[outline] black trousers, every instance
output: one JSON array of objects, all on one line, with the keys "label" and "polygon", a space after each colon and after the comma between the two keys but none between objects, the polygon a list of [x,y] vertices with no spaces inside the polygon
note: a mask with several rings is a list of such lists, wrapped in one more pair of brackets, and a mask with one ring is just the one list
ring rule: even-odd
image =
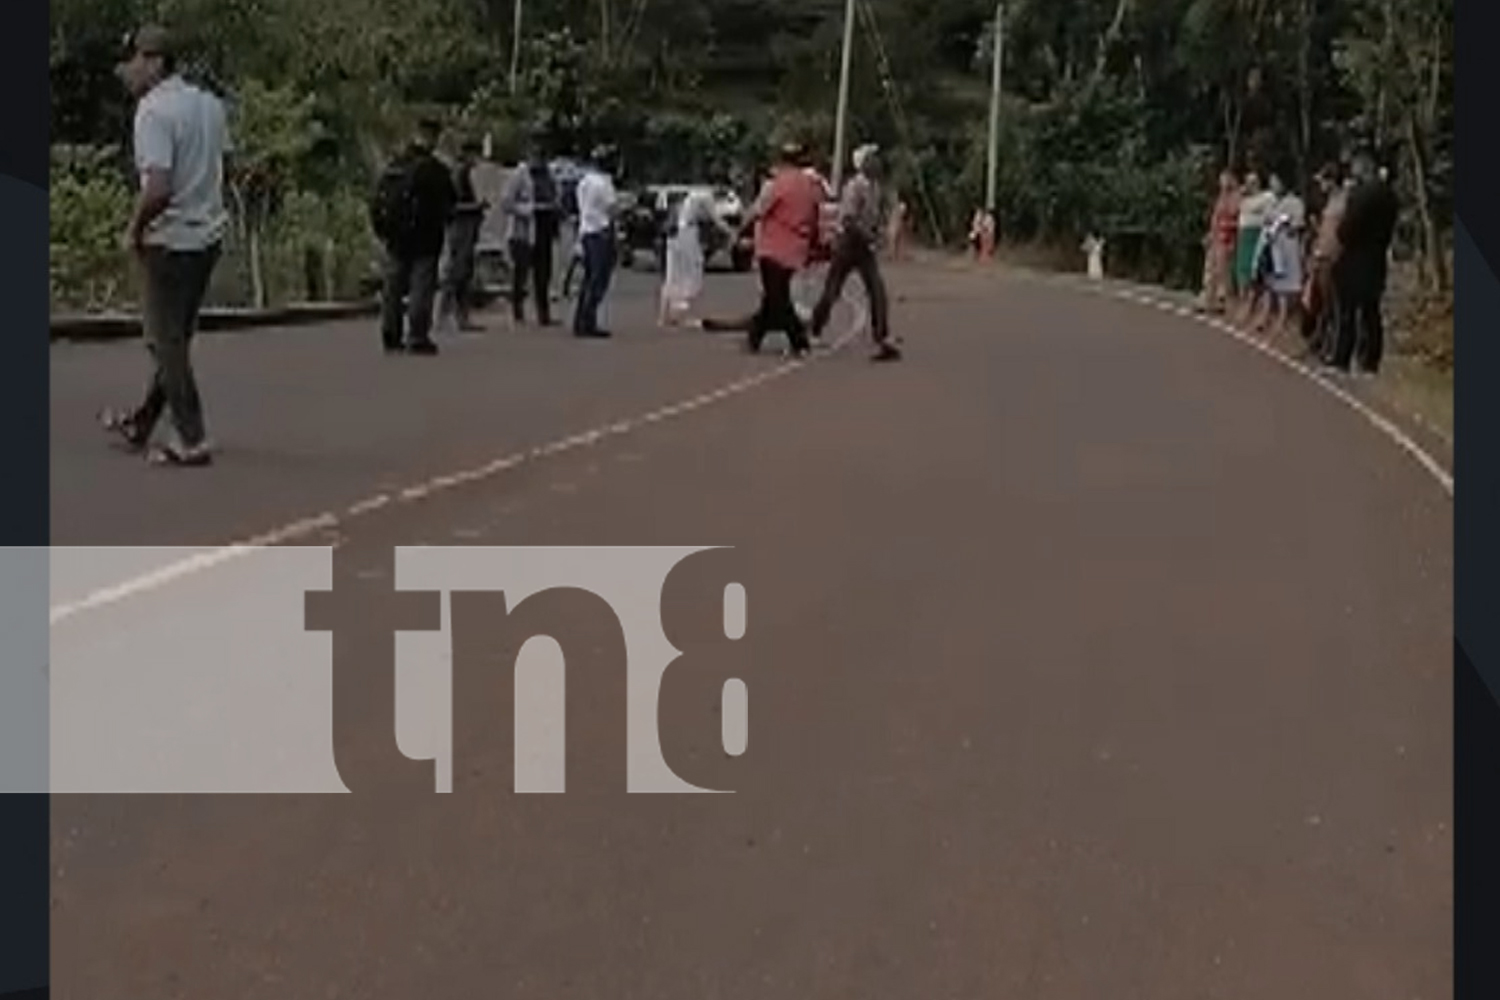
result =
[{"label": "black trousers", "polygon": [[798,313],[792,298],[791,285],[796,271],[763,257],[758,260],[761,296],[757,311],[747,316],[731,319],[703,318],[701,328],[710,333],[745,331],[748,336],[748,346],[753,351],[759,350],[769,332],[782,332],[786,334],[793,350],[800,352],[809,349],[807,326]]},{"label": "black trousers", "polygon": [[1335,262],[1332,273],[1337,312],[1335,341],[1330,363],[1334,368],[1347,369],[1356,362],[1363,371],[1377,373],[1383,357],[1384,335],[1382,304],[1386,281],[1384,260],[1374,261],[1350,255]]},{"label": "black trousers", "polygon": [[751,350],[759,350],[767,333],[777,331],[785,333],[794,351],[806,351],[809,345],[806,325],[796,310],[790,290],[795,270],[763,256],[758,260],[762,295],[759,308],[750,320],[748,334],[748,345]]},{"label": "black trousers", "polygon": [[388,250],[384,280],[381,329],[384,346],[388,350],[399,350],[403,345],[403,318],[406,325],[406,345],[430,344],[434,302],[437,290],[439,259],[440,253],[411,252]]},{"label": "black trousers", "polygon": [[832,310],[842,293],[845,284],[851,273],[857,273],[865,289],[869,304],[872,335],[877,343],[885,344],[889,337],[889,316],[888,296],[874,247],[869,241],[851,231],[841,234],[835,246],[822,294],[813,312],[812,325],[814,336],[821,336],[830,318]]},{"label": "black trousers", "polygon": [[192,448],[202,444],[206,436],[203,409],[191,362],[190,348],[210,279],[220,255],[219,246],[200,251],[173,251],[149,247],[144,256],[145,281],[142,322],[146,343],[153,361],[153,370],[143,401],[130,418],[134,429],[143,439],[149,436],[166,411],[183,446]]},{"label": "black trousers", "polygon": [[552,248],[550,243],[532,243],[512,240],[509,245],[512,268],[511,304],[513,316],[517,322],[524,321],[525,303],[528,293],[532,295],[538,321],[543,324],[550,323],[550,291],[552,260]]}]

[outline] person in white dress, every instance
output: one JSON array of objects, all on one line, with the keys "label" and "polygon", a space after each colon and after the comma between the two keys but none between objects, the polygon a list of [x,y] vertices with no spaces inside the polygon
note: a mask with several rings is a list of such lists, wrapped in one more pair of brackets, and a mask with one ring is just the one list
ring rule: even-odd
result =
[{"label": "person in white dress", "polygon": [[694,188],[684,196],[677,207],[667,239],[664,281],[661,288],[659,321],[662,326],[676,326],[688,320],[694,303],[702,292],[706,259],[703,233],[709,227],[716,227],[730,240],[735,239],[736,233],[718,217],[711,192]]},{"label": "person in white dress", "polygon": [[1270,190],[1275,199],[1262,235],[1258,256],[1265,264],[1266,295],[1262,301],[1262,311],[1253,319],[1256,332],[1278,334],[1288,332],[1299,304],[1304,281],[1303,239],[1306,226],[1306,205],[1295,192],[1289,191],[1279,176],[1274,174],[1270,177]]}]

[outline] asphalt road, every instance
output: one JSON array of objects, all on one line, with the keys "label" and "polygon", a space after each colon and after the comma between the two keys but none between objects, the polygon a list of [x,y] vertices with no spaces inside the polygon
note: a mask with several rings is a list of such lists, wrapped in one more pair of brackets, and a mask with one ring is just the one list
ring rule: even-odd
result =
[{"label": "asphalt road", "polygon": [[[751,554],[752,738],[735,796],[512,795],[504,762],[472,758],[474,791],[449,796],[71,797],[54,800],[54,995],[61,998],[682,998],[1433,999],[1452,992],[1452,503],[1414,462],[1329,394],[1194,322],[1036,282],[910,267],[891,275],[907,360],[871,366],[860,343],[692,410],[407,503],[361,509],[363,500],[643,414],[777,368],[777,357],[744,357],[733,339],[651,329],[645,279],[623,276],[611,342],[579,343],[555,330],[506,332],[449,342],[439,359],[384,358],[368,325],[204,337],[198,357],[220,463],[211,470],[157,470],[103,447],[91,413],[132,396],[143,373],[139,345],[57,347],[53,357],[53,541],[60,545],[222,544],[326,511],[340,519],[328,533],[373,570],[393,544],[728,544]],[[748,304],[744,278],[712,279],[715,309]],[[568,727],[604,726],[611,706],[585,702]]]}]

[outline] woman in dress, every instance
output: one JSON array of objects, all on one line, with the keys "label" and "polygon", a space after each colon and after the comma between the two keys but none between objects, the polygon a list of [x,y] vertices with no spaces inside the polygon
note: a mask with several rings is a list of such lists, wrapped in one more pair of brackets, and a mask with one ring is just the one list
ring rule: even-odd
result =
[{"label": "woman in dress", "polygon": [[1279,333],[1289,329],[1303,289],[1304,274],[1303,243],[1306,221],[1306,207],[1301,198],[1288,190],[1278,175],[1270,177],[1270,190],[1275,199],[1263,240],[1268,296],[1264,304],[1264,311],[1256,323],[1257,331],[1263,331],[1273,322],[1271,333]]},{"label": "woman in dress", "polygon": [[663,326],[676,326],[687,320],[693,304],[702,292],[705,267],[705,234],[709,227],[716,227],[732,242],[737,234],[718,217],[711,192],[694,188],[684,196],[678,206],[667,238],[664,281],[661,289],[659,322]]},{"label": "woman in dress", "polygon": [[1234,262],[1238,232],[1240,192],[1238,180],[1232,172],[1225,170],[1219,177],[1219,190],[1210,215],[1209,230],[1205,237],[1205,268],[1202,305],[1211,314],[1223,314],[1235,292]]}]

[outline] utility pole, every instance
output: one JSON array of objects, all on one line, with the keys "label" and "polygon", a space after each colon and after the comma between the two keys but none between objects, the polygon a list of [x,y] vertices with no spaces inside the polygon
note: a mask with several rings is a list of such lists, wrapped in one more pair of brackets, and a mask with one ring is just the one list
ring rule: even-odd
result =
[{"label": "utility pole", "polygon": [[849,95],[856,11],[856,0],[847,0],[846,4],[839,88],[835,128],[835,139],[830,181],[836,193],[840,190],[844,167]]},{"label": "utility pole", "polygon": [[985,208],[992,216],[996,208],[1000,109],[1002,78],[1003,29],[1004,3],[999,1],[996,6],[992,45],[992,88],[989,121],[987,177]]},{"label": "utility pole", "polygon": [[523,17],[523,0],[515,0],[514,5],[512,36],[512,47],[509,76],[510,93],[514,96],[518,91],[519,78],[518,80],[520,58]]},{"label": "utility pole", "polygon": [[600,0],[601,34],[601,42],[602,62],[607,66],[610,62],[610,35],[611,31],[610,0]]}]

